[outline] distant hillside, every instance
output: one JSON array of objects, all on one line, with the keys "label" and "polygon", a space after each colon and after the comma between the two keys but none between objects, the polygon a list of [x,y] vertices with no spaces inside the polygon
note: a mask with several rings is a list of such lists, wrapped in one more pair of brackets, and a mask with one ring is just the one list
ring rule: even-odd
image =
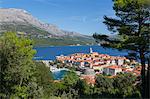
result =
[{"label": "distant hillside", "polygon": [[[61,29],[54,25],[50,24],[44,23],[40,21],[36,18],[35,18],[30,14],[26,11],[25,10],[12,8],[6,9],[0,8],[0,33],[3,33],[7,31],[17,31],[19,35],[20,33],[24,33],[23,34],[30,37],[35,40],[35,44],[38,45],[66,45],[81,44],[94,43],[94,39],[92,37],[85,35],[79,34],[81,33],[72,32],[64,30]],[[68,43],[67,41],[68,39]]]}]

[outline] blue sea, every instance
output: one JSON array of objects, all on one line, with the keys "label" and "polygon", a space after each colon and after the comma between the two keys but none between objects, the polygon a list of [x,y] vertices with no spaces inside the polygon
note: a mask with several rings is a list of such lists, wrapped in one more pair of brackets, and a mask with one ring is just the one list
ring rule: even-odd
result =
[{"label": "blue sea", "polygon": [[36,47],[34,48],[37,52],[34,58],[34,60],[55,60],[56,58],[56,56],[64,55],[68,55],[76,53],[88,53],[90,52],[90,48],[92,48],[94,52],[97,52],[103,54],[107,54],[113,56],[124,56],[128,54],[129,53],[125,50],[123,51],[119,51],[116,49],[108,48],[104,48],[100,46],[96,45],[94,46],[57,46],[41,47]]}]

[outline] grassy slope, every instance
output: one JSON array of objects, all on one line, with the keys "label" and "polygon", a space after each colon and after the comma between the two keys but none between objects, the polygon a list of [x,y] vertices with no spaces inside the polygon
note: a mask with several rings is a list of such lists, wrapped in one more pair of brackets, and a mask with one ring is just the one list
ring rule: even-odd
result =
[{"label": "grassy slope", "polygon": [[3,23],[5,24],[1,25],[0,24],[1,30],[10,31],[14,31],[25,32],[32,35],[35,34],[41,34],[45,35],[49,33],[48,32],[40,29],[31,25],[21,24],[13,23],[15,24],[11,23],[12,24]]},{"label": "grassy slope", "polygon": [[[35,46],[43,46],[56,45],[54,46],[59,45],[71,45],[82,44],[80,45],[90,44],[94,43],[94,39],[93,41],[92,36],[91,38],[75,37],[63,37],[59,38],[32,38],[34,41]],[[1,28],[0,32],[1,31],[4,31],[2,30],[9,31],[13,31],[26,32],[26,33],[31,35],[40,34],[45,35],[49,34],[48,32],[35,27],[31,25],[21,24],[16,24],[18,23],[12,24],[14,23],[10,24],[6,24],[6,23],[0,26]]]},{"label": "grassy slope", "polygon": [[80,45],[93,44],[94,42],[94,40],[92,39],[88,39],[86,40],[87,39],[82,40],[84,39],[70,38],[58,38],[60,39],[56,38],[48,38],[44,39],[43,37],[43,39],[39,38],[33,38],[34,42],[36,46],[42,46],[55,45],[55,46],[60,45],[71,45],[82,44]]}]

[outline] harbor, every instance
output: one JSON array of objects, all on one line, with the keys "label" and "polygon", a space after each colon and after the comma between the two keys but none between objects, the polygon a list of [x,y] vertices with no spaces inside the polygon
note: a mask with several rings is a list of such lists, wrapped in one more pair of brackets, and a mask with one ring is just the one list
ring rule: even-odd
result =
[{"label": "harbor", "polygon": [[[67,71],[70,71],[70,68],[74,68],[74,70],[78,76],[82,79],[86,79],[88,83],[94,84],[95,78],[95,76],[99,74],[104,75],[108,75],[112,77],[113,77],[120,73],[132,73],[137,76],[140,76],[141,67],[139,63],[135,60],[130,60],[127,58],[123,56],[113,56],[106,54],[101,54],[97,52],[93,51],[93,50],[90,46],[89,51],[89,53],[76,53],[65,56],[65,55],[56,56],[56,60],[55,61],[51,60],[41,60],[50,70],[54,75],[55,76],[57,75],[57,77],[54,77],[56,80],[60,80],[63,79],[64,76]],[[90,78],[91,80],[88,79]],[[62,66],[59,66],[60,65]]]}]

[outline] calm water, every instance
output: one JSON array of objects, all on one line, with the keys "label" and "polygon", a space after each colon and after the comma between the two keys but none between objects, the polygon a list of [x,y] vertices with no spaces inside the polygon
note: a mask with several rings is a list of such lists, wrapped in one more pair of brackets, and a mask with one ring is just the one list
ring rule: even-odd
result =
[{"label": "calm water", "polygon": [[34,48],[37,52],[37,54],[36,54],[34,59],[37,60],[55,60],[56,58],[56,56],[63,55],[67,55],[77,53],[89,53],[89,51],[90,47],[92,48],[94,52],[96,52],[104,54],[108,54],[114,56],[123,56],[127,55],[127,51],[119,51],[115,49],[108,48],[104,48],[100,46],[54,46],[56,47],[38,47]]},{"label": "calm water", "polygon": [[55,80],[59,80],[63,78],[68,71],[64,70],[59,71],[53,72],[54,81]]}]

